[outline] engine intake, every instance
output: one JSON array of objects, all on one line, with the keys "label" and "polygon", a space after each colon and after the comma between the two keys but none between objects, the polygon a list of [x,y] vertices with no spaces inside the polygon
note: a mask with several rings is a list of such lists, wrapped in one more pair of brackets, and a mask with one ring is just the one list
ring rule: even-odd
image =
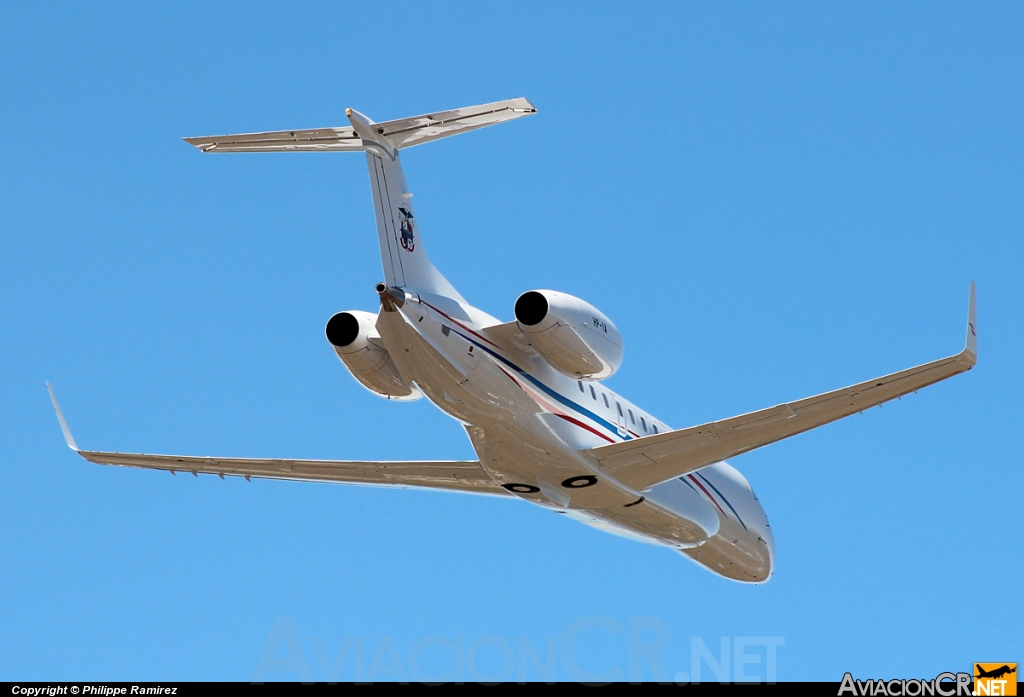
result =
[{"label": "engine intake", "polygon": [[350,312],[340,312],[331,317],[325,329],[325,331],[328,341],[334,346],[339,348],[349,347],[359,336],[359,320]]},{"label": "engine intake", "polygon": [[357,381],[373,393],[393,400],[410,401],[422,398],[422,393],[412,384],[403,379],[376,330],[376,315],[368,312],[354,310],[337,313],[327,323],[325,333],[339,358]]},{"label": "engine intake", "polygon": [[536,291],[528,291],[520,296],[516,302],[514,310],[516,319],[522,324],[532,327],[542,322],[549,310],[549,304],[543,293]]},{"label": "engine intake", "polygon": [[534,290],[522,294],[516,301],[514,311],[519,328],[550,365],[563,374],[580,379],[596,380],[610,377],[620,366],[623,355],[622,339],[614,323],[590,304],[571,295],[549,290]]}]

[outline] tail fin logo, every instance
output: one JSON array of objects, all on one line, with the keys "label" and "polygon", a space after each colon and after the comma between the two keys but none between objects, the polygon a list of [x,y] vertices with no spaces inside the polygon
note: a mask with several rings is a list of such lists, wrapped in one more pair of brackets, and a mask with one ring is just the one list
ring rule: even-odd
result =
[{"label": "tail fin logo", "polygon": [[399,206],[398,210],[401,217],[400,225],[401,233],[401,246],[408,252],[413,252],[415,248],[415,240],[412,211],[404,206]]}]

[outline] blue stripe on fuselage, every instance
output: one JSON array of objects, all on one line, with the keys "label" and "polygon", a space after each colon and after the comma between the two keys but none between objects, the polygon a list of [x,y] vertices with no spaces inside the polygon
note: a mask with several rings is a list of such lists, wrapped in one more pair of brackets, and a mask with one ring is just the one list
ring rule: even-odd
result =
[{"label": "blue stripe on fuselage", "polygon": [[718,495],[726,504],[730,509],[744,528],[747,529],[747,527],[733,506],[723,494],[704,476],[699,471],[694,473],[706,482]]},{"label": "blue stripe on fuselage", "polygon": [[618,434],[617,426],[570,400],[538,380],[513,363],[477,341],[464,334],[456,329],[450,329],[457,334],[514,370],[548,395],[563,405],[590,419],[605,428],[611,433],[623,440],[632,440],[630,436],[623,437]]}]

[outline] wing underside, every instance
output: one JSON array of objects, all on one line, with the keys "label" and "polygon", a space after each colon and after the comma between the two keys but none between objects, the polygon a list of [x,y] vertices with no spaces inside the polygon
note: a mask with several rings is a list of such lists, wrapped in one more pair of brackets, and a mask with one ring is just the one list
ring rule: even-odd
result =
[{"label": "wing underside", "polygon": [[477,461],[352,461],[202,457],[85,451],[78,451],[86,460],[99,464],[161,470],[177,473],[207,474],[314,482],[332,482],[363,485],[434,489],[506,496],[507,492],[496,484]]},{"label": "wing underside", "polygon": [[971,369],[977,361],[975,294],[973,282],[970,294],[966,346],[959,354],[841,389],[720,421],[599,447],[587,451],[609,474],[631,488],[641,491],[657,484],[879,405]]},{"label": "wing underside", "polygon": [[168,471],[172,473],[213,474],[221,477],[230,476],[313,482],[332,482],[359,485],[430,489],[499,496],[511,496],[491,478],[478,461],[372,461],[205,457],[92,451],[81,450],[76,443],[51,386],[47,383],[53,405],[68,446],[88,461],[98,464]]}]

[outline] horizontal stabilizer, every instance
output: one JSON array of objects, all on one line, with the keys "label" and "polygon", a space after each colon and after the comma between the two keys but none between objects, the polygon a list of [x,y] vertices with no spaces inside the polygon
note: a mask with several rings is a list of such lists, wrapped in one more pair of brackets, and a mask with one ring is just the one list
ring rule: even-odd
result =
[{"label": "horizontal stabilizer", "polygon": [[361,140],[352,127],[314,129],[187,138],[183,139],[204,152],[283,152],[304,151],[308,152],[359,151],[363,149]]},{"label": "horizontal stabilizer", "polygon": [[[398,150],[452,135],[500,123],[535,113],[536,109],[525,97],[379,123],[370,122],[379,136],[383,136],[393,149]],[[363,150],[363,142],[352,126],[185,138],[184,140],[205,152],[326,152]]]},{"label": "horizontal stabilizer", "polygon": [[959,354],[831,392],[735,417],[688,428],[598,447],[587,451],[609,474],[639,492],[657,484],[879,405],[971,369],[977,362],[975,290],[971,282],[966,346]]}]

